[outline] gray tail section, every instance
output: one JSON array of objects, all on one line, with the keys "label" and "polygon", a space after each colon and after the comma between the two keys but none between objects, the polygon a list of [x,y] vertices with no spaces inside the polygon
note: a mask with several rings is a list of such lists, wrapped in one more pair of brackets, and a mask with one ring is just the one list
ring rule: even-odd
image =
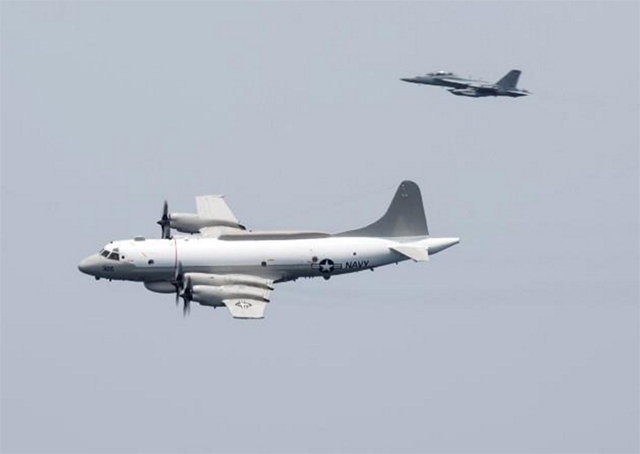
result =
[{"label": "gray tail section", "polygon": [[344,232],[334,235],[340,237],[423,237],[429,235],[423,203],[420,190],[417,184],[411,181],[403,181],[399,186],[391,203],[386,212],[379,220],[365,227],[358,229]]},{"label": "gray tail section", "polygon": [[516,88],[521,72],[520,70],[511,70],[495,84],[503,88]]}]

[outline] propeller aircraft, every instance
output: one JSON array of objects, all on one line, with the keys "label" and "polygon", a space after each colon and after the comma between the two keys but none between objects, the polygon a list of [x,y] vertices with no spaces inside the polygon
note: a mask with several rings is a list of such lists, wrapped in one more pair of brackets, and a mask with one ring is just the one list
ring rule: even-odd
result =
[{"label": "propeller aircraft", "polygon": [[[459,243],[459,238],[430,238],[419,186],[411,181],[402,181],[390,205],[382,217],[366,227],[334,234],[312,231],[252,231],[240,224],[221,195],[196,196],[197,214],[171,213],[165,200],[162,216],[158,223],[161,228],[161,239],[147,239],[142,237],[110,242],[97,253],[82,260],[78,266],[80,271],[99,279],[141,282],[150,291],[175,295],[176,305],[183,299],[183,313],[188,315],[192,301],[210,307],[226,307],[235,319],[262,319],[275,284],[304,278],[323,277],[326,281],[335,276],[368,270],[408,260],[419,262],[427,261],[430,256]],[[172,236],[171,229],[191,235]]]}]

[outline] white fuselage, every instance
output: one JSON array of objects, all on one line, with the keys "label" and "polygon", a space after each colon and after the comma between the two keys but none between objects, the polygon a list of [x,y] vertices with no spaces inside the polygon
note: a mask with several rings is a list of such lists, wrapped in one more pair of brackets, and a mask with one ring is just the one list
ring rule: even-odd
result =
[{"label": "white fuselage", "polygon": [[[81,270],[98,278],[151,282],[172,280],[179,262],[185,272],[195,272],[219,274],[248,274],[280,282],[292,280],[302,277],[324,277],[366,270],[406,260],[407,256],[395,251],[390,247],[404,244],[394,240],[381,238],[333,237],[306,239],[260,240],[241,239],[237,240],[224,240],[201,236],[189,236],[170,239],[138,239],[115,241],[104,247],[108,251],[117,251],[118,260],[96,254],[85,259],[80,266]],[[430,255],[459,242],[457,238],[422,239]]]}]

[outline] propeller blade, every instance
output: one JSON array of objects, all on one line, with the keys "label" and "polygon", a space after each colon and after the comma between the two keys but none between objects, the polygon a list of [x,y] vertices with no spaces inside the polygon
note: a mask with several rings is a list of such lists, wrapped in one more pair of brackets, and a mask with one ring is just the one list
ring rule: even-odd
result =
[{"label": "propeller blade", "polygon": [[183,271],[183,269],[181,261],[178,261],[176,268],[174,279],[177,282],[182,282],[183,276],[182,277]]},{"label": "propeller blade", "polygon": [[180,295],[183,289],[184,284],[183,277],[183,272],[182,263],[179,261],[177,264],[173,283],[176,289],[176,299],[175,297],[176,306],[178,306]]},{"label": "propeller blade", "polygon": [[187,279],[184,282],[183,291],[181,295],[183,299],[183,315],[186,316],[190,311],[190,304],[192,296],[192,289],[190,280],[187,275]]},{"label": "propeller blade", "polygon": [[171,239],[170,214],[168,211],[168,203],[165,199],[163,206],[163,211],[162,218],[156,223],[161,226],[161,239]]},{"label": "propeller blade", "polygon": [[162,231],[161,236],[162,234],[162,239],[171,239],[171,230],[168,224],[163,224],[162,227]]}]

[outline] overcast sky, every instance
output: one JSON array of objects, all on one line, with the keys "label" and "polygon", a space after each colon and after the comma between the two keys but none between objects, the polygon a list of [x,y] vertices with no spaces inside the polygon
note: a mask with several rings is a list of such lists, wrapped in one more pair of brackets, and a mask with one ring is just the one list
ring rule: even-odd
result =
[{"label": "overcast sky", "polygon": [[[639,422],[639,2],[161,2],[2,2],[1,17],[1,448],[3,452],[395,452],[538,453],[638,452]],[[159,236],[158,220],[165,197],[174,211],[193,211],[195,195],[223,193],[239,220],[251,228],[342,230],[359,227],[381,216],[402,179],[412,179],[421,186],[432,236],[461,236],[461,244],[421,264],[408,263],[332,280],[306,280],[277,286],[263,322],[234,321],[227,312],[198,306],[184,319],[170,296],[148,292],[140,284],[97,281],[77,271],[77,263],[112,239]],[[523,71],[519,85],[534,92],[525,99],[474,99],[451,96],[445,89],[403,83],[398,79],[434,70],[449,70],[494,81],[514,67]]]}]

